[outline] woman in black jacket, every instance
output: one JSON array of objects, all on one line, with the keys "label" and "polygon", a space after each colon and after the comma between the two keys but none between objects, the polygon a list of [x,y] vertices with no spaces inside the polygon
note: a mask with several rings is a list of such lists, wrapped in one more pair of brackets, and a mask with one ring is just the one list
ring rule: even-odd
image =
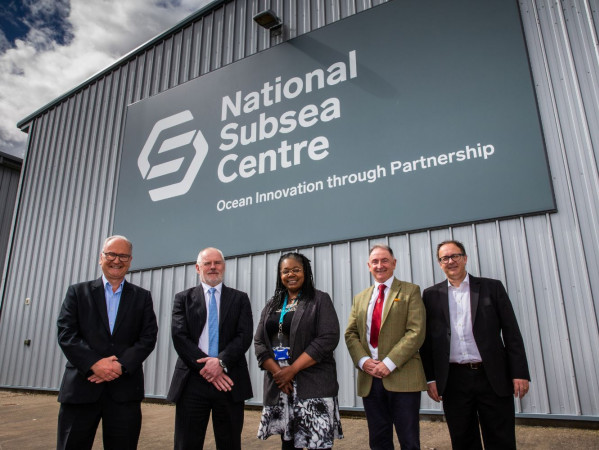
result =
[{"label": "woman in black jacket", "polygon": [[332,448],[334,438],[343,438],[337,398],[338,388],[335,362],[333,353],[338,343],[340,335],[338,319],[330,296],[326,293],[315,289],[310,262],[304,255],[297,253],[286,253],[279,260],[275,293],[263,309],[254,339],[255,351],[259,365],[264,371],[264,406],[258,432],[259,439],[267,439],[270,435],[281,434],[282,449],[304,448],[315,449]]}]

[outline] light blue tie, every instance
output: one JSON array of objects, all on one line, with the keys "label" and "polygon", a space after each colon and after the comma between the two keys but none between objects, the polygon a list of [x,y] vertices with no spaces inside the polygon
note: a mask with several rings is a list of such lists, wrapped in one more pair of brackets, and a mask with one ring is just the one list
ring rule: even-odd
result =
[{"label": "light blue tie", "polygon": [[209,312],[209,356],[214,357],[218,356],[218,343],[219,338],[218,329],[218,312],[215,295],[216,288],[210,288],[209,291],[210,295]]}]

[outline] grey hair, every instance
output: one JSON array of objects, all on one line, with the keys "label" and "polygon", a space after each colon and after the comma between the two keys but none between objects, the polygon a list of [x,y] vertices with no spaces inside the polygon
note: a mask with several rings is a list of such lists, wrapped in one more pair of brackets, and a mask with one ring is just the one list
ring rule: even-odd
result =
[{"label": "grey hair", "polygon": [[394,255],[393,251],[390,246],[382,244],[376,244],[372,246],[369,251],[369,255],[372,254],[373,251],[377,249],[382,249],[388,251],[393,258],[394,256]]},{"label": "grey hair", "polygon": [[221,250],[217,248],[212,247],[208,247],[206,248],[205,248],[199,252],[196,263],[199,265],[201,265],[202,259],[202,253],[207,250],[216,250],[220,255],[224,263],[225,259],[224,256]]},{"label": "grey hair", "polygon": [[129,239],[124,236],[120,235],[112,235],[114,236],[107,237],[104,242],[103,245],[102,250],[113,240],[119,239],[120,240],[124,240],[128,244],[130,249],[130,253],[132,253],[133,248],[133,244],[132,243]]}]

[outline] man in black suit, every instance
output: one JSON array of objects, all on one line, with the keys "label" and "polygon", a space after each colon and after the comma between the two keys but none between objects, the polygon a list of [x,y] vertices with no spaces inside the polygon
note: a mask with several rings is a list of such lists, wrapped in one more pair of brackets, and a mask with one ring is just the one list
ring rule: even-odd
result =
[{"label": "man in black suit", "polygon": [[483,449],[480,438],[481,430],[485,449],[516,449],[514,407],[512,395],[522,398],[528,391],[530,378],[523,341],[510,300],[502,283],[498,280],[471,276],[466,271],[467,256],[463,243],[453,240],[440,243],[437,248],[437,258],[448,279],[427,289],[422,293],[427,315],[426,338],[421,351],[422,360],[428,383],[428,395],[437,403],[442,400],[453,448],[458,449]]},{"label": "man in black suit", "polygon": [[112,236],[105,240],[99,261],[103,274],[99,279],[69,286],[57,321],[58,331],[58,342],[67,358],[66,367],[58,398],[61,404],[58,421],[58,449],[91,449],[98,424],[102,418],[104,449],[136,449],[141,427],[141,401],[144,396],[144,380],[142,364],[155,347],[158,329],[150,292],[127,282],[124,278],[129,268],[132,255],[132,243],[122,236]]},{"label": "man in black suit", "polygon": [[251,305],[246,293],[228,287],[223,284],[225,264],[222,252],[214,248],[206,248],[199,253],[196,266],[201,281],[200,285],[176,294],[172,314],[172,337],[174,346],[179,356],[175,368],[167,399],[176,403],[175,432],[175,449],[202,449],[211,410],[216,447],[220,449],[240,449],[244,415],[244,401],[253,396],[245,354],[252,342],[253,328]]}]

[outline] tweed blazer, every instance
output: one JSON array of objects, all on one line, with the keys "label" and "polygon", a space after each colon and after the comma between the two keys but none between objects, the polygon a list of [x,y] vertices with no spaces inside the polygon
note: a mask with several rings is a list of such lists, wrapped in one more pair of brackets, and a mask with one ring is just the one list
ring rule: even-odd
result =
[{"label": "tweed blazer", "polygon": [[[335,361],[333,353],[339,342],[340,334],[338,318],[330,296],[324,292],[316,290],[314,299],[300,301],[292,319],[290,334],[290,364],[305,352],[318,363],[297,373],[295,378],[298,396],[303,399],[312,398],[335,397],[338,392],[338,386]],[[254,344],[256,357],[260,366],[266,360],[270,358],[274,359],[272,344],[266,331],[266,324],[269,302],[261,313],[260,320],[254,338]],[[269,371],[264,372],[264,405],[276,405],[278,400],[280,391]]]},{"label": "tweed blazer", "polygon": [[[426,390],[427,386],[424,372],[419,353],[419,349],[425,338],[425,327],[426,319],[424,306],[421,298],[419,286],[394,278],[384,306],[379,337],[378,357],[380,362],[388,356],[397,367],[388,376],[383,378],[383,385],[386,390],[396,392],[412,392]],[[346,344],[354,364],[358,367],[358,363],[364,356],[371,357],[366,329],[368,306],[375,286],[371,286],[355,296],[345,334]],[[364,397],[369,395],[372,384],[372,376],[358,369],[357,392],[359,396]]]}]

